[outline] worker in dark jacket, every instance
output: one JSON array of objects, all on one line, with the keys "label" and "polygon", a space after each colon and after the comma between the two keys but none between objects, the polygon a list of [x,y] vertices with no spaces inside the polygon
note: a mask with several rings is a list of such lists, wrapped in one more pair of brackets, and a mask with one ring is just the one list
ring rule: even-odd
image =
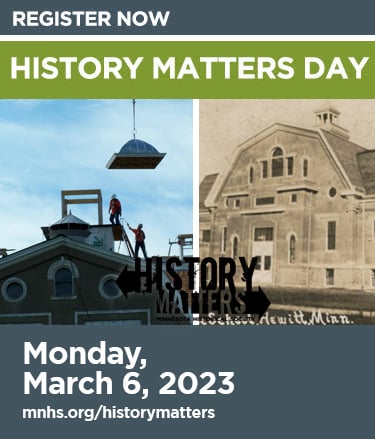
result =
[{"label": "worker in dark jacket", "polygon": [[121,202],[118,200],[116,194],[112,194],[109,206],[109,212],[108,212],[110,215],[109,219],[112,224],[120,225],[120,219],[122,212]]},{"label": "worker in dark jacket", "polygon": [[139,248],[141,248],[143,253],[144,257],[147,258],[147,256],[144,239],[145,241],[145,234],[143,230],[143,225],[139,224],[136,229],[132,228],[127,222],[127,225],[131,231],[135,234],[135,257],[138,257]]}]

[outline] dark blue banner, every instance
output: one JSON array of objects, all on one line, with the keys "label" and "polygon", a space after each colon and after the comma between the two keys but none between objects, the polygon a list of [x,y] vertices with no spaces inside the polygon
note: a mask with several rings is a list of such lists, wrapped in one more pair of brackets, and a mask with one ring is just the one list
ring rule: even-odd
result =
[{"label": "dark blue banner", "polygon": [[149,0],[108,1],[62,0],[49,1],[41,0],[4,0],[1,5],[0,24],[0,34],[7,35],[154,35],[331,35],[364,35],[373,34],[373,14],[364,12],[369,10],[369,0],[362,0],[355,2],[326,2],[319,0],[312,2],[303,2],[296,0],[287,0],[283,2],[245,2],[241,0],[233,0],[229,2],[219,2],[212,0],[201,1]]},{"label": "dark blue banner", "polygon": [[183,438],[211,436],[220,439],[234,434],[262,438],[285,437],[293,439],[321,437],[351,438],[372,429],[372,396],[374,392],[373,372],[374,356],[372,331],[362,327],[288,327],[182,327],[171,329],[167,327],[140,328],[77,328],[71,327],[27,328],[23,327],[1,328],[2,371],[0,380],[1,388],[2,424],[4,431],[11,431],[14,438],[52,436],[57,439],[80,433],[95,439],[105,435],[175,437]]}]

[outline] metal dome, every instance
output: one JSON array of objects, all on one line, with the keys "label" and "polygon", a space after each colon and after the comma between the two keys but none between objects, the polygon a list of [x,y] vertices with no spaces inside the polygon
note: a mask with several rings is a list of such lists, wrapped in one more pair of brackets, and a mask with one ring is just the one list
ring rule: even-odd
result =
[{"label": "metal dome", "polygon": [[153,169],[158,165],[165,155],[165,153],[159,153],[155,147],[148,143],[140,139],[133,138],[124,144],[118,154],[114,153],[106,166],[109,169]]},{"label": "metal dome", "polygon": [[120,154],[125,154],[142,153],[159,154],[159,153],[155,147],[148,143],[140,139],[132,139],[130,140],[124,144],[120,151]]}]

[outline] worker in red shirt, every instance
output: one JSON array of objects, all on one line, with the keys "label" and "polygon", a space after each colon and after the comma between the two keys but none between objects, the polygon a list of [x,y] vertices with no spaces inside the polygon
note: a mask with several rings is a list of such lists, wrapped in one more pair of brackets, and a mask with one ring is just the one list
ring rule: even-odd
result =
[{"label": "worker in red shirt", "polygon": [[143,253],[144,257],[147,258],[147,256],[144,239],[145,241],[145,234],[143,230],[143,225],[139,224],[136,229],[133,228],[127,223],[128,228],[135,234],[135,257],[138,257],[139,248],[141,248]]},{"label": "worker in red shirt", "polygon": [[109,219],[112,224],[120,225],[120,219],[122,212],[121,202],[118,200],[116,194],[112,194],[109,206],[109,210],[108,212],[110,215]]}]

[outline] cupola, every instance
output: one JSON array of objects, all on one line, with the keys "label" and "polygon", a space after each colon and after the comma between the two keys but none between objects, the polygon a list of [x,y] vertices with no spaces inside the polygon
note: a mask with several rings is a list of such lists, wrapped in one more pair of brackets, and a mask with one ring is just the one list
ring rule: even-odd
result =
[{"label": "cupola", "polygon": [[70,212],[65,216],[47,228],[42,228],[43,231],[47,239],[51,239],[55,237],[60,235],[64,235],[69,237],[80,241],[84,241],[91,233],[89,230],[90,225],[86,222],[75,216]]},{"label": "cupola", "polygon": [[341,113],[328,101],[327,101],[314,112],[315,116],[315,122],[316,126],[324,130],[331,132],[340,136],[344,138],[349,139],[350,135],[348,130],[339,126],[339,117]]}]

